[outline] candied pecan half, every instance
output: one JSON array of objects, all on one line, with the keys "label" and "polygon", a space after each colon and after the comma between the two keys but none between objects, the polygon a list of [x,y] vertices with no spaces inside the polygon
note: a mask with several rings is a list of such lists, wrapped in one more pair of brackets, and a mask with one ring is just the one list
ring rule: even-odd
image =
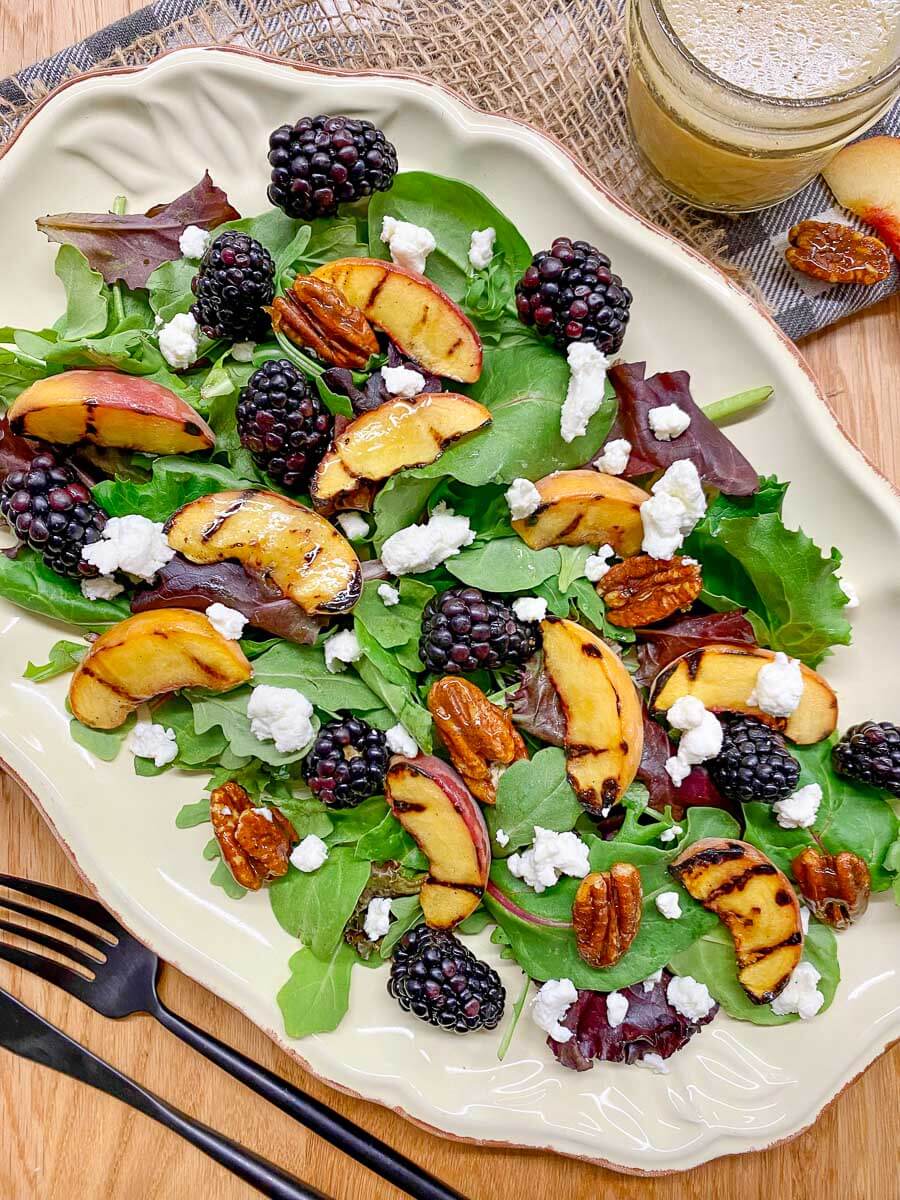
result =
[{"label": "candied pecan half", "polygon": [[282,332],[296,345],[310,349],[323,361],[342,368],[363,369],[371,355],[379,353],[379,346],[373,330],[362,312],[348,302],[333,285],[317,277],[298,275],[291,287],[283,296],[277,296],[269,310],[275,332]]},{"label": "candied pecan half", "polygon": [[573,904],[572,917],[578,952],[584,961],[596,968],[609,967],[620,959],[634,940],[641,922],[643,897],[640,873],[633,864],[616,863],[606,872],[594,872],[585,877],[577,890]]},{"label": "candied pecan half", "polygon": [[430,688],[427,704],[454,765],[475,797],[483,803],[492,805],[496,803],[497,786],[502,769],[514,762],[529,757],[525,745],[507,712],[489,701],[482,691],[470,681],[457,677],[443,677]]},{"label": "candied pecan half", "polygon": [[638,555],[613,566],[597,583],[596,588],[605,601],[608,619],[612,625],[630,628],[652,624],[690,607],[702,591],[702,578],[699,565],[693,560],[677,556],[670,560],[659,560],[646,555]]},{"label": "candied pecan half", "polygon": [[891,274],[892,260],[888,247],[879,239],[862,233],[853,227],[839,223],[807,220],[794,226],[789,233],[789,245],[785,252],[786,259],[792,267],[812,277],[832,284],[849,283],[871,286],[886,279]]},{"label": "candied pecan half", "polygon": [[864,914],[868,905],[871,886],[870,874],[866,863],[854,852],[844,851],[833,854],[824,853],[814,847],[808,847],[793,859],[792,870],[799,889],[811,911],[820,921],[839,929],[844,929]]},{"label": "candied pecan half", "polygon": [[290,822],[276,809],[266,807],[254,808],[246,790],[234,781],[230,781],[213,790],[210,800],[210,817],[223,859],[238,884],[250,890],[259,890],[264,883],[287,874],[291,849],[298,839]]}]

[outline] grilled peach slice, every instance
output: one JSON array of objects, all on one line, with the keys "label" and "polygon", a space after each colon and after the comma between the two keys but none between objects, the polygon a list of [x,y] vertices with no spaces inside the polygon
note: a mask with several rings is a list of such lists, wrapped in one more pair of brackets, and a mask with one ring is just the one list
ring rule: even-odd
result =
[{"label": "grilled peach slice", "polygon": [[489,836],[480,808],[454,769],[434,756],[420,755],[415,758],[393,757],[386,777],[385,794],[394,814],[429,860],[429,875],[421,890],[420,898],[426,923],[433,928],[450,929],[477,909],[488,880],[491,860]]},{"label": "grilled peach slice", "polygon": [[141,703],[184,687],[201,687],[221,693],[248,681],[253,670],[238,644],[221,636],[204,615],[191,610],[174,608],[137,614],[112,627],[95,641],[74,673],[69,690],[69,705],[77,720],[96,729],[117,729]]},{"label": "grilled peach slice", "polygon": [[321,460],[311,484],[310,494],[317,511],[328,513],[341,509],[370,509],[379,484],[402,469],[426,465],[437,460],[448,446],[460,438],[490,424],[490,411],[479,403],[464,396],[446,392],[424,394],[413,400],[396,398],[354,419],[335,440],[333,447]]},{"label": "grilled peach slice", "polygon": [[783,990],[801,957],[803,937],[798,900],[786,876],[758,849],[747,842],[720,838],[708,838],[692,843],[668,868],[693,897],[719,916],[728,929],[734,941],[740,983],[754,1004],[769,1003]]},{"label": "grilled peach slice", "polygon": [[205,563],[238,560],[250,574],[276,586],[285,596],[309,614],[337,614],[351,610],[361,595],[362,580],[359,560],[348,542],[322,517],[297,502],[267,491],[227,491],[204,496],[180,508],[169,520],[165,528],[171,546],[194,563]]},{"label": "grilled peach slice", "polygon": [[557,545],[577,546],[610,544],[621,558],[636,554],[641,550],[643,535],[640,505],[650,498],[646,492],[625,480],[589,468],[557,472],[538,480],[535,485],[541,497],[540,505],[531,516],[511,522],[513,527],[525,543],[535,550]]},{"label": "grilled peach slice", "polygon": [[837,725],[838,705],[835,693],[821,675],[801,664],[804,688],[799,706],[789,718],[777,718],[746,702],[754,689],[757,675],[761,667],[775,659],[773,651],[757,647],[712,644],[689,652],[676,659],[660,672],[653,685],[649,702],[652,715],[664,714],[678,698],[685,695],[697,696],[711,711],[738,711],[748,713],[781,732],[796,744],[813,744],[831,735]]},{"label": "grilled peach slice", "polygon": [[168,388],[139,376],[108,370],[70,370],[36,382],[20,394],[9,410],[10,425],[14,433],[61,445],[67,445],[85,441],[101,446],[136,450],[156,454],[176,454],[211,449],[215,444],[215,435],[205,421],[185,402]]},{"label": "grilled peach slice", "polygon": [[482,366],[482,345],[477,331],[459,307],[430,280],[389,262],[365,258],[349,258],[332,261],[318,268],[313,274],[329,282],[374,325],[384,331],[402,352],[434,374],[461,382],[474,382],[480,377]]},{"label": "grilled peach slice", "polygon": [[900,137],[876,136],[844,147],[823,172],[823,177],[840,204],[874,227],[896,256],[900,257]]},{"label": "grilled peach slice", "polygon": [[565,744],[568,778],[580,801],[589,812],[598,813],[616,803],[635,778],[643,748],[643,726],[641,701],[630,676],[618,657],[597,636],[571,620],[548,618],[541,622],[545,667],[560,700],[566,721]]}]

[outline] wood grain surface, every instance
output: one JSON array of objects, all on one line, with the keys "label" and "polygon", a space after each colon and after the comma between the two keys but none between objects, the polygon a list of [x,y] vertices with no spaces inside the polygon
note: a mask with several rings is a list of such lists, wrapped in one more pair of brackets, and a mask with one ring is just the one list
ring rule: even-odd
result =
[{"label": "wood grain surface", "polygon": [[[761,1154],[721,1160],[686,1174],[647,1180],[622,1176],[551,1155],[476,1149],[425,1134],[383,1108],[348,1099],[309,1078],[243,1017],[171,969],[165,976],[164,995],[170,1005],[406,1152],[474,1200],[526,1200],[549,1195],[575,1200],[602,1195],[607,1200],[736,1200],[755,1196],[805,1200],[888,1200],[898,1194],[898,1095],[900,1048],[888,1053],[821,1115],[815,1126],[791,1143]],[[112,1100],[0,1051],[0,1200],[245,1200],[254,1193],[175,1136]],[[145,1018],[110,1023],[52,989],[0,963],[0,983],[130,1075],[184,1109],[286,1167],[337,1200],[395,1200],[400,1194],[254,1097]],[[900,298],[809,339],[803,347],[831,404],[850,433],[885,473],[900,484]],[[7,74],[140,7],[138,0],[0,0],[0,75]],[[80,886],[73,869],[21,791],[6,778],[0,778],[0,870],[76,888]]]}]

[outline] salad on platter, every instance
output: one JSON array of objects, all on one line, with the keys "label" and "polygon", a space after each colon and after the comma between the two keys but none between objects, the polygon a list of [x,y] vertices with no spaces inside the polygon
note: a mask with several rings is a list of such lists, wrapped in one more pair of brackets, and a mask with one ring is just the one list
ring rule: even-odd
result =
[{"label": "salad on platter", "polygon": [[[192,773],[197,797],[176,815],[177,829],[209,826],[210,883],[232,903],[265,888],[275,920],[298,942],[278,998],[288,1036],[299,1038],[338,1027],[360,971],[377,968],[400,1011],[452,1034],[479,1034],[502,1059],[523,1016],[546,1031],[548,1050],[563,1066],[584,1071],[600,1060],[667,1070],[666,1061],[720,1014],[766,1026],[813,1019],[836,999],[840,946],[878,891],[900,896],[900,727],[877,717],[843,730],[826,669],[831,647],[850,644],[855,593],[836,550],[825,551],[782,518],[787,482],[757,472],[721,426],[771,399],[766,386],[698,407],[684,370],[655,373],[621,355],[634,298],[601,248],[562,234],[535,254],[508,216],[471,185],[422,171],[399,172],[396,148],[368,120],[316,115],[272,132],[267,211],[243,217],[207,173],[185,194],[136,215],[120,197],[109,212],[50,214],[36,224],[55,243],[66,310],[50,329],[4,328],[0,353],[0,509],[11,536],[0,558],[0,596],[71,630],[22,672],[36,684],[67,673],[71,738],[106,763],[128,753],[139,776]],[[469,940],[487,931],[496,956],[522,969],[515,996]]]}]

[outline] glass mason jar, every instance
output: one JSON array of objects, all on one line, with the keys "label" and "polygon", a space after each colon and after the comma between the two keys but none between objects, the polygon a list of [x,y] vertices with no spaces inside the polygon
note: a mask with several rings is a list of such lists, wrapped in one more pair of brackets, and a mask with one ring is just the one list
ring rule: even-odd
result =
[{"label": "glass mason jar", "polygon": [[628,116],[633,138],[648,166],[672,193],[695,206],[715,211],[740,212],[765,207],[786,199],[817,175],[845,143],[859,135],[887,110],[900,84],[900,29],[896,34],[899,43],[887,53],[887,62],[868,79],[835,95],[783,98],[755,93],[724,80],[698,60],[677,36],[666,13],[665,0],[628,0],[627,37],[630,55],[628,90]]}]

